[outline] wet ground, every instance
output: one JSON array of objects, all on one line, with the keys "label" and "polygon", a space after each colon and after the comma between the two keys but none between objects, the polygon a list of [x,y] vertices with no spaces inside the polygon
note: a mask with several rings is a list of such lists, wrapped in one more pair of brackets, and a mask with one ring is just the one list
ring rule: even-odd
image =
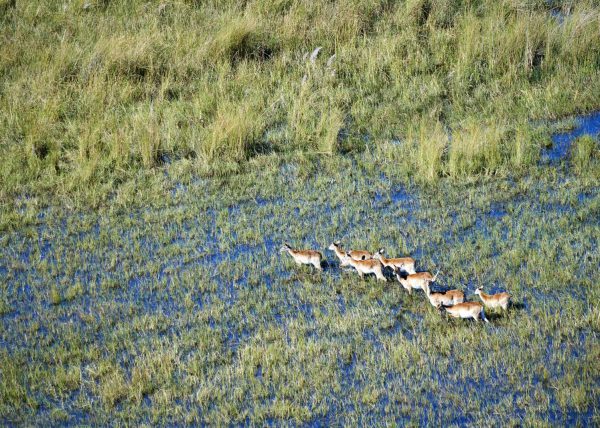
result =
[{"label": "wet ground", "polygon": [[[0,346],[4,360],[27,365],[14,382],[24,387],[23,395],[3,396],[3,421],[38,423],[50,418],[65,424],[101,422],[116,417],[128,422],[182,423],[189,414],[194,422],[282,423],[366,423],[384,420],[425,424],[443,421],[458,424],[478,423],[496,402],[513,413],[493,416],[497,423],[532,421],[588,424],[598,420],[598,371],[571,373],[598,355],[598,326],[587,300],[597,297],[600,187],[581,182],[559,163],[566,162],[570,143],[578,136],[600,132],[600,113],[578,118],[575,128],[554,136],[554,145],[543,154],[540,172],[515,183],[509,178],[458,189],[448,182],[435,191],[397,182],[384,173],[372,178],[360,170],[334,178],[319,173],[307,180],[298,180],[294,166],[283,166],[274,190],[235,202],[202,199],[204,182],[176,186],[165,206],[127,212],[70,214],[55,206],[39,211],[35,226],[5,233],[0,239],[0,275],[2,279]],[[374,251],[383,246],[391,256],[410,255],[418,260],[417,270],[443,271],[434,289],[462,288],[471,300],[476,287],[484,284],[488,293],[507,290],[515,297],[509,314],[490,313],[491,326],[481,327],[467,321],[446,321],[418,292],[409,297],[396,283],[378,284],[374,279],[360,280],[352,270],[342,270],[328,245],[336,239],[348,247]],[[154,350],[174,365],[160,384],[152,381],[138,401],[126,392],[107,406],[110,374],[98,374],[103,361],[121,373],[125,387],[135,384],[135,372]],[[320,249],[327,259],[322,274],[297,265],[278,251],[283,241],[297,247]],[[80,368],[80,378],[72,388],[53,385],[58,369]],[[589,399],[574,403],[556,388],[557,381],[581,395],[580,387]],[[26,396],[37,404],[9,413],[10,403],[27,402]],[[462,349],[487,339],[491,335],[497,337],[476,352]],[[566,330],[553,324],[564,313]]]}]

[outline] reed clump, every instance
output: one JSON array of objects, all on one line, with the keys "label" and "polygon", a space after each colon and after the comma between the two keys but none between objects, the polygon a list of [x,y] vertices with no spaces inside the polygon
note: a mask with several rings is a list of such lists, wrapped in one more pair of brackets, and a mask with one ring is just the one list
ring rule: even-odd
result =
[{"label": "reed clump", "polygon": [[586,175],[590,178],[594,177],[596,178],[600,177],[600,149],[598,139],[588,135],[585,135],[575,140],[572,147],[571,154],[571,162],[576,173],[580,175]]}]

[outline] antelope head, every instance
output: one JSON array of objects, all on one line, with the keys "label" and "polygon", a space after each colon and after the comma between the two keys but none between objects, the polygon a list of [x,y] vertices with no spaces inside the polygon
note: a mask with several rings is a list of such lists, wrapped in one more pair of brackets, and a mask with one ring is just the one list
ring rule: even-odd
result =
[{"label": "antelope head", "polygon": [[329,250],[334,251],[337,249],[339,249],[341,243],[339,242],[341,241],[334,241],[328,248]]}]

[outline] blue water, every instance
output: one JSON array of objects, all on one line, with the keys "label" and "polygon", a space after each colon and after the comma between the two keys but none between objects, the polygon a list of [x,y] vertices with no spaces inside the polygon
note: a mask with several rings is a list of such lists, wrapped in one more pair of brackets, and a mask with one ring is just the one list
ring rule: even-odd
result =
[{"label": "blue water", "polygon": [[542,162],[554,164],[558,162],[562,159],[566,157],[573,141],[579,137],[586,135],[594,137],[598,136],[600,133],[600,111],[598,111],[587,115],[579,116],[576,119],[577,125],[572,129],[567,131],[555,133],[552,137],[552,147],[542,153]]}]

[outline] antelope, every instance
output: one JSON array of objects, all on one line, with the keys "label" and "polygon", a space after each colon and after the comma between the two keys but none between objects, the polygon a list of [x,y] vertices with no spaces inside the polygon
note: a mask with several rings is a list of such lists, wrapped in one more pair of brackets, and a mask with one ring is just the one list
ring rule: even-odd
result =
[{"label": "antelope", "polygon": [[403,287],[411,294],[413,289],[421,289],[425,292],[425,286],[431,282],[435,281],[439,273],[439,271],[433,276],[428,272],[421,272],[407,275],[407,277],[403,278],[400,273],[400,269],[396,267],[395,274],[396,272],[396,277]]},{"label": "antelope", "polygon": [[484,321],[489,323],[489,320],[485,317],[484,308],[482,304],[477,302],[464,302],[448,307],[441,306],[451,317],[458,318],[473,318],[477,322],[480,315]]},{"label": "antelope", "polygon": [[479,295],[483,303],[486,307],[493,308],[501,307],[503,310],[507,310],[509,305],[511,296],[507,293],[503,292],[491,295],[486,294],[482,291],[483,287],[479,287],[475,290],[475,294]]},{"label": "antelope", "polygon": [[401,270],[405,270],[409,274],[415,274],[415,261],[412,257],[392,258],[385,258],[383,255],[385,250],[382,248],[372,256],[374,259],[378,259],[383,265],[383,266],[392,268],[394,271],[397,268]]},{"label": "antelope", "polygon": [[[351,250],[347,252],[342,249],[340,241],[336,241],[329,246],[329,250],[334,251],[342,263],[348,257],[349,257],[355,260],[369,260],[373,258],[373,255],[369,251],[363,250]],[[341,265],[346,266],[349,264],[347,263]]]},{"label": "antelope", "polygon": [[297,264],[300,265],[304,264],[309,265],[313,265],[317,270],[322,270],[321,264],[322,256],[320,252],[313,250],[295,250],[290,247],[286,242],[281,248],[279,252],[285,252],[289,253]]},{"label": "antelope", "polygon": [[356,260],[351,257],[350,252],[346,252],[348,264],[356,269],[361,278],[363,278],[365,274],[374,273],[378,280],[383,280],[385,283],[387,280],[383,274],[382,269],[381,263],[377,260],[372,259],[364,260]]},{"label": "antelope", "polygon": [[429,282],[425,283],[425,292],[430,302],[434,307],[438,308],[442,306],[452,306],[464,302],[464,293],[461,291],[456,289],[448,291],[444,293],[436,292],[432,293],[430,289]]},{"label": "antelope", "polygon": [[340,261],[340,266],[349,266],[348,257],[346,254],[342,249],[339,241],[335,242],[334,242],[327,248],[330,250],[334,252],[339,259]]}]

